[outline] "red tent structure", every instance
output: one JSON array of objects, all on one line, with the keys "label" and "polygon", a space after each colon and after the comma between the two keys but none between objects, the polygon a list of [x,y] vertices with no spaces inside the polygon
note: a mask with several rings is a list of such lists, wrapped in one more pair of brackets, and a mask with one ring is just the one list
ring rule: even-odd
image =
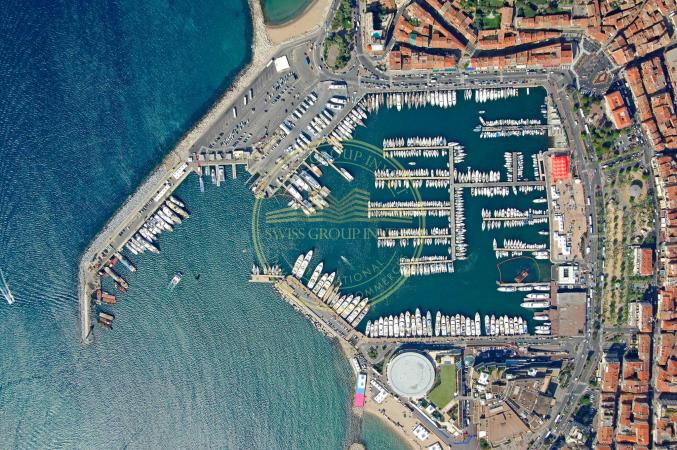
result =
[{"label": "red tent structure", "polygon": [[553,157],[551,161],[551,174],[553,181],[557,181],[567,179],[569,175],[569,157],[565,155],[559,155]]}]

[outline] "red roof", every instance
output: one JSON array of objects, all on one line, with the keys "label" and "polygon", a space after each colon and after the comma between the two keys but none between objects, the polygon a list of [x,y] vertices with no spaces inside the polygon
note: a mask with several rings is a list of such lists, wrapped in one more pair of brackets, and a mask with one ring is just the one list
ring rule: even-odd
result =
[{"label": "red roof", "polygon": [[639,274],[642,276],[649,276],[653,274],[653,252],[651,248],[640,248],[640,261]]},{"label": "red roof", "polygon": [[569,174],[569,160],[568,156],[564,155],[560,155],[558,156],[554,156],[551,160],[552,170],[551,168],[553,181],[563,180],[568,178]]}]

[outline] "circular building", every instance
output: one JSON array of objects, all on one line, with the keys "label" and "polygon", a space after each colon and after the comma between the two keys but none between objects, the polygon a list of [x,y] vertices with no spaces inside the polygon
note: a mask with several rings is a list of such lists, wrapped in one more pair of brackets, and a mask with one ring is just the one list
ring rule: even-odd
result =
[{"label": "circular building", "polygon": [[388,382],[395,392],[402,397],[411,398],[419,398],[425,396],[432,387],[435,380],[435,369],[433,363],[426,357],[420,353],[412,352],[402,352],[390,361],[387,368],[387,376]]}]

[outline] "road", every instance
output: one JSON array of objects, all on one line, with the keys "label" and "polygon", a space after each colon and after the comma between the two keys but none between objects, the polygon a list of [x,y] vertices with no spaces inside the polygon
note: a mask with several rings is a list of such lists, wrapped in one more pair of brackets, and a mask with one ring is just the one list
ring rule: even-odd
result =
[{"label": "road", "polygon": [[[568,385],[560,395],[550,419],[530,446],[533,450],[543,448],[545,435],[549,433],[556,437],[573,414],[578,404],[578,400],[588,387],[588,383],[596,368],[600,357],[603,343],[602,338],[602,333],[594,332],[594,323],[599,313],[596,301],[590,301],[587,311],[585,337],[579,346],[574,359],[574,368]],[[601,170],[598,163],[594,161],[594,151],[589,153],[593,156],[589,156],[585,144],[581,138],[581,130],[578,126],[578,120],[574,117],[573,106],[564,88],[570,82],[559,74],[548,77],[549,90],[559,110],[572,152],[574,166],[578,175],[584,184],[584,190],[588,194],[595,192],[597,186],[602,186]],[[589,279],[589,283],[593,283],[598,277],[600,267],[598,267],[598,244],[595,238],[597,233],[598,215],[595,206],[596,202],[592,202],[585,213],[593,216],[593,233],[590,253],[587,256],[584,266],[592,275]]]},{"label": "road", "polygon": [[[235,147],[256,146],[260,141],[268,139],[278,126],[310,91],[315,89],[321,98],[318,104],[323,105],[329,93],[318,86],[326,80],[343,80],[347,86],[347,95],[354,100],[369,92],[448,89],[462,89],[503,86],[544,85],[552,95],[559,110],[573,151],[574,165],[585,186],[586,192],[592,192],[603,185],[599,167],[580,139],[581,131],[564,87],[572,81],[568,72],[525,71],[503,72],[485,72],[403,73],[384,75],[366,55],[358,54],[349,69],[340,74],[332,74],[322,62],[321,53],[325,26],[301,40],[280,47],[277,55],[286,55],[295,76],[289,76],[289,72],[278,73],[271,64],[265,67],[254,81],[233,103],[237,111],[230,107],[191,146],[190,151],[226,151]],[[602,345],[601,333],[591,333],[591,324],[598,315],[596,302],[591,302],[585,336],[578,346],[572,380],[558,400],[555,417],[560,414],[570,416],[579,397],[585,390],[586,384],[594,370]],[[281,138],[277,145],[261,149],[260,161],[252,163],[251,171],[263,174],[273,171],[273,176],[278,176],[276,165],[295,136],[291,134]],[[113,249],[118,249],[154,211],[159,201],[144,201],[133,215],[126,216],[122,231],[114,241]],[[599,273],[597,245],[592,245],[587,264],[595,281]],[[171,181],[171,170],[178,161],[173,161],[160,175],[162,182],[171,182],[169,193],[186,175]],[[518,338],[521,343],[536,345],[549,341],[541,338]],[[597,212],[593,207],[589,212],[593,217],[595,232],[598,221]],[[540,448],[542,441],[541,435],[531,448]],[[367,78],[359,74],[360,68],[370,74]],[[299,154],[295,159],[303,159],[304,154]],[[545,429],[552,429],[554,424],[550,423]],[[149,190],[151,196],[158,190]]]}]

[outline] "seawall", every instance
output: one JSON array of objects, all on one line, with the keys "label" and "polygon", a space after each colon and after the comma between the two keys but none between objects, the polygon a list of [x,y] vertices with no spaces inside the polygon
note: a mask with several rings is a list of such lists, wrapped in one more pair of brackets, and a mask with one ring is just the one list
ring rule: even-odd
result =
[{"label": "seawall", "polygon": [[170,177],[176,167],[186,161],[193,147],[200,137],[224,116],[235,100],[254,80],[263,67],[268,63],[279,48],[271,43],[268,37],[259,0],[248,0],[252,18],[252,59],[237,76],[232,86],[224,93],[195,125],[184,134],[172,151],[167,154],[160,163],[146,178],[131,196],[120,206],[100,232],[96,235],[82,255],[79,263],[78,276],[78,289],[81,342],[88,343],[92,325],[91,312],[91,295],[98,286],[98,271],[112,254],[101,255],[110,245],[111,239],[123,230],[125,221],[134,216],[161,187],[164,182]]}]

